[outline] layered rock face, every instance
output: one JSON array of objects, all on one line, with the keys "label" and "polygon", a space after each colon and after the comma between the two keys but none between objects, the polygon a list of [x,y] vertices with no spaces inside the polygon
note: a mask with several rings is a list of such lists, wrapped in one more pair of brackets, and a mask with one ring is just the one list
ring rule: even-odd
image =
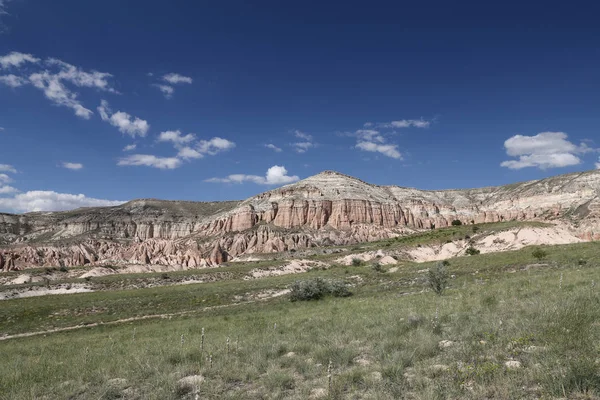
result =
[{"label": "layered rock face", "polygon": [[568,225],[582,238],[588,240],[600,239],[600,171],[590,171],[504,186],[462,190],[427,191],[393,186],[376,186],[336,172],[326,171],[302,181],[260,194],[242,202],[218,202],[208,203],[137,200],[115,207],[81,209],[68,212],[24,214],[20,215],[0,214],[0,269],[6,270],[39,266],[64,266],[91,264],[159,264],[192,268],[217,265],[239,255],[262,252],[277,252],[316,246],[336,244],[340,245],[381,239],[419,230],[449,226],[456,218],[465,224],[509,220],[558,220]]}]

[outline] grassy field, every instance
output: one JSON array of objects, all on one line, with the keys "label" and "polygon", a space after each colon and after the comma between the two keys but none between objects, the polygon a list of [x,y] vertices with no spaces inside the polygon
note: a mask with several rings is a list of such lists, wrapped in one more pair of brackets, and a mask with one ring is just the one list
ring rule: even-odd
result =
[{"label": "grassy field", "polygon": [[[2,301],[0,312],[0,333],[13,334],[159,314],[173,314],[159,318],[0,341],[0,399],[373,399],[475,399],[600,398],[600,242],[544,247],[547,256],[535,260],[532,247],[510,252],[454,258],[447,267],[452,279],[442,297],[427,289],[427,269],[435,263],[403,263],[396,272],[377,272],[370,264],[349,267],[334,265],[326,270],[315,270],[302,274],[243,280],[243,273],[257,263],[224,267],[229,279],[198,284],[98,292]],[[292,302],[285,296],[270,298],[259,294],[281,291],[296,280],[316,277],[345,280],[353,293],[352,297]],[[447,240],[428,236],[422,240]]]}]

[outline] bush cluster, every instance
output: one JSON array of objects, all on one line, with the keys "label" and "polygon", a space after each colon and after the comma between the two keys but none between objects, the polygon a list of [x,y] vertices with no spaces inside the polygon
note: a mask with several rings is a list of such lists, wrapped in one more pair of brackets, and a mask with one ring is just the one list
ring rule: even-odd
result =
[{"label": "bush cluster", "polygon": [[344,281],[332,279],[328,280],[319,277],[311,279],[295,281],[291,286],[291,301],[300,301],[317,300],[321,299],[327,295],[331,295],[335,297],[348,297],[352,294],[346,285]]}]

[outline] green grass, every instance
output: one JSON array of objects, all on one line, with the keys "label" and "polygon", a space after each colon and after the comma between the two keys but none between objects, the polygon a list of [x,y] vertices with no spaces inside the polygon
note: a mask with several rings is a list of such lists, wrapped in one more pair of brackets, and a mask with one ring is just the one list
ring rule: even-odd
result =
[{"label": "green grass", "polygon": [[[18,339],[0,341],[0,399],[64,398],[77,399],[167,399],[194,398],[193,390],[179,387],[177,381],[184,376],[200,374],[206,379],[199,387],[200,399],[305,399],[322,392],[328,399],[439,399],[598,398],[600,394],[600,267],[600,243],[582,244],[546,247],[543,265],[532,256],[533,249],[452,259],[448,269],[453,278],[442,297],[424,289],[427,264],[406,264],[394,273],[378,273],[367,266],[347,267],[249,281],[231,280],[194,285],[70,295],[3,301],[0,313],[0,332],[14,333],[85,322],[109,321],[131,316],[186,311],[199,311],[167,319],[147,320]],[[364,283],[352,288],[354,295],[348,298],[326,298],[320,301],[292,302],[285,298],[208,310],[206,306],[230,304],[246,294],[274,288],[283,289],[296,279],[318,276],[350,280],[351,275],[359,275]],[[327,364],[333,363],[332,388],[328,391]],[[506,361],[518,361],[522,367],[514,371],[505,366]],[[201,354],[201,328],[205,329],[205,348]],[[440,349],[439,341],[450,340],[454,345]]]}]

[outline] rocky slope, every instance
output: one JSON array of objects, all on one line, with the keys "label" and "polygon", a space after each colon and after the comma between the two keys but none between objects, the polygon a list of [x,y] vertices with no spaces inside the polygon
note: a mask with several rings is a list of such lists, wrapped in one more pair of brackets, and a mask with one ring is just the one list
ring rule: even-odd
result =
[{"label": "rocky slope", "polygon": [[394,186],[378,186],[332,171],[326,171],[302,181],[263,193],[241,202],[177,202],[154,200],[136,200],[117,207],[90,208],[58,213],[0,214],[0,269],[6,270],[39,266],[66,266],[90,264],[157,264],[191,268],[215,265],[243,254],[262,252],[278,252],[316,246],[354,243],[381,239],[424,229],[446,227],[456,218],[465,224],[509,220],[533,220],[558,221],[584,240],[600,239],[600,171],[590,171],[497,187],[461,190],[426,191]]}]

